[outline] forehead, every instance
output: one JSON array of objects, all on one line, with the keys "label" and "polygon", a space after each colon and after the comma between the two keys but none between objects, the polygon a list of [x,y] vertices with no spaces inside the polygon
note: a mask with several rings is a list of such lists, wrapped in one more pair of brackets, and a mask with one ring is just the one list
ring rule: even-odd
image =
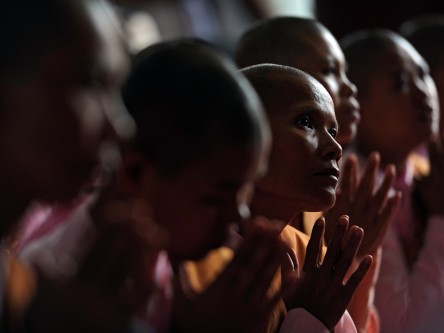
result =
[{"label": "forehead", "polygon": [[287,111],[287,107],[293,112],[299,110],[310,110],[310,109],[322,112],[326,116],[336,121],[334,110],[333,102],[331,97],[325,88],[318,82],[313,79],[303,79],[295,77],[287,78],[286,90],[282,92],[282,107]]},{"label": "forehead", "polygon": [[311,57],[311,56],[315,55],[324,59],[335,61],[344,62],[344,56],[342,51],[338,43],[332,34],[327,30],[323,28],[318,28],[320,29],[315,29],[304,35],[304,42],[307,48],[307,55]]},{"label": "forehead", "polygon": [[388,45],[379,56],[379,61],[377,62],[377,66],[376,70],[387,72],[395,70],[411,70],[416,71],[418,67],[423,67],[427,66],[424,60],[414,48],[406,41],[402,39],[394,39],[391,44]]}]

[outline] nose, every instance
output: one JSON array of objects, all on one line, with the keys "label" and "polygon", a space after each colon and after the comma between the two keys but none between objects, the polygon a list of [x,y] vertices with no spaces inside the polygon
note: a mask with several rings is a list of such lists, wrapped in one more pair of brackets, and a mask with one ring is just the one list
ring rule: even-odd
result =
[{"label": "nose", "polygon": [[[251,217],[251,214],[249,206],[250,199],[249,198],[250,188],[247,190],[241,189],[231,201],[226,208],[225,215],[225,221],[230,224],[234,223],[238,223]],[[249,191],[247,196],[245,191]]]},{"label": "nose", "polygon": [[328,131],[325,131],[325,132],[321,139],[320,140],[320,147],[321,153],[323,158],[329,160],[336,160],[338,163],[342,156],[342,149],[338,142],[332,137]]},{"label": "nose", "polygon": [[348,78],[344,73],[342,76],[342,81],[341,92],[343,96],[350,97],[352,96],[355,97],[357,96],[357,88]]},{"label": "nose", "polygon": [[136,127],[134,120],[130,116],[127,111],[120,96],[115,96],[108,103],[104,105],[104,111],[106,124],[105,125],[105,138],[111,140],[118,142],[126,142],[130,140],[134,136]]}]

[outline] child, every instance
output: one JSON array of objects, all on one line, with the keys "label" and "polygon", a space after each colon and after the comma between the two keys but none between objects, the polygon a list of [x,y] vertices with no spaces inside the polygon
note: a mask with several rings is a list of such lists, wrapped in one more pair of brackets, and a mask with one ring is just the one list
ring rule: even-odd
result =
[{"label": "child", "polygon": [[[273,134],[273,147],[270,159],[269,172],[258,184],[252,203],[252,212],[271,218],[289,222],[304,211],[322,210],[330,207],[334,204],[336,187],[339,175],[338,162],[343,151],[335,139],[337,127],[331,98],[321,84],[303,72],[289,67],[274,65],[257,65],[242,70],[258,92],[265,106],[270,122]],[[362,273],[368,269],[372,258],[366,258],[360,265],[358,270],[345,287],[342,284],[344,276],[335,276],[336,272],[329,271],[328,264],[340,251],[336,246],[342,243],[336,236],[326,254],[325,265],[321,268],[315,263],[315,273],[309,265],[312,261],[311,245],[307,245],[307,237],[290,227],[284,229],[283,236],[287,243],[295,250],[301,264],[306,260],[301,274],[303,283],[309,283],[286,299],[287,310],[303,307],[322,322],[330,331],[334,328],[344,312],[357,285],[351,286],[363,277]],[[355,331],[354,325],[347,314],[336,329],[340,331]],[[322,236],[322,221],[315,223],[313,238]],[[349,230],[349,239],[359,239],[359,228],[354,227]],[[336,232],[344,235],[349,223],[341,221]],[[354,255],[342,253],[342,258],[348,257],[350,265]],[[339,289],[346,288],[337,294],[338,286],[333,281],[341,281]],[[283,323],[282,329],[289,327],[290,319]],[[326,271],[317,277],[318,269]],[[327,277],[331,272],[333,277],[330,282]],[[322,283],[316,284],[317,278],[321,279]],[[307,254],[304,259],[305,250]]]},{"label": "child", "polygon": [[[330,94],[335,106],[335,112],[339,125],[337,140],[348,154],[353,149],[349,145],[356,135],[356,130],[359,119],[359,104],[356,99],[356,88],[348,79],[345,73],[346,66],[344,56],[336,40],[324,26],[315,20],[295,17],[277,17],[262,22],[245,32],[238,44],[236,51],[236,61],[240,67],[263,63],[274,63],[294,67],[305,71],[321,82]],[[379,156],[374,153],[368,166],[360,180],[357,159],[352,154],[345,162],[341,176],[342,180],[336,204],[326,215],[327,221],[326,238],[330,239],[339,216],[346,214],[350,216],[351,223],[363,227],[366,233],[358,256],[369,254],[376,256],[382,238],[399,201],[399,196],[387,194],[395,173],[391,166],[387,167],[384,184],[378,187],[374,180],[379,163]],[[367,281],[360,286],[358,294],[354,299],[350,309],[359,331],[377,331],[377,320],[374,313],[368,318],[368,307],[372,307],[371,294],[372,285],[377,275],[377,259],[372,270],[374,274],[368,274]],[[305,233],[309,233],[315,220],[312,215],[318,217],[319,213],[305,213],[303,219],[301,214],[291,221],[291,225]]]},{"label": "child", "polygon": [[[4,159],[1,165],[2,221],[0,234],[3,241],[17,225],[20,217],[32,200],[40,200],[48,202],[69,200],[75,197],[85,183],[90,181],[100,164],[111,168],[118,154],[117,141],[120,136],[128,136],[132,133],[133,124],[119,100],[119,81],[127,66],[127,57],[117,33],[111,8],[103,1],[42,0],[38,1],[20,0],[16,1],[3,1],[0,6],[0,39],[4,44],[0,52],[0,88],[1,130],[0,150]],[[37,281],[33,272],[2,251],[0,280],[2,292],[1,331],[20,331],[24,329],[42,332],[90,332],[112,326],[104,332],[114,332],[126,323],[127,315],[116,309],[121,305],[118,293],[110,292],[105,296],[98,292],[101,280],[72,280],[63,284],[62,288],[43,277]],[[102,250],[109,265],[99,272],[104,276],[115,273],[114,261],[109,256],[109,248],[105,245]],[[93,312],[80,311],[92,305],[102,305],[106,323]],[[116,286],[122,286],[124,279],[115,279]],[[49,309],[60,309],[60,317]]]},{"label": "child", "polygon": [[430,151],[431,173],[416,184],[416,178],[422,176],[409,156],[418,146],[430,138],[434,131],[436,109],[436,91],[425,61],[405,39],[393,32],[385,30],[371,30],[354,33],[343,40],[344,53],[350,65],[350,76],[358,86],[362,118],[357,137],[356,146],[359,152],[365,157],[373,150],[378,150],[381,155],[381,165],[395,164],[398,174],[394,187],[403,192],[401,207],[394,220],[383,243],[383,252],[380,277],[376,289],[376,304],[380,312],[382,332],[441,332],[444,324],[442,314],[444,303],[442,282],[444,275],[444,252],[441,228],[443,220],[442,199],[437,193],[442,189],[442,140],[432,141]]}]

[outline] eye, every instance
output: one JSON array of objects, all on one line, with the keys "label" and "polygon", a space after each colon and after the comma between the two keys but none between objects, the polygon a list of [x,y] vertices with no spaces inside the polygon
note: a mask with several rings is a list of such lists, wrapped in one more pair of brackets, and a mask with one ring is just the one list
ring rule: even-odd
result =
[{"label": "eye", "polygon": [[331,128],[329,131],[330,135],[335,139],[336,139],[338,131],[337,128]]},{"label": "eye", "polygon": [[304,127],[308,128],[313,129],[314,127],[313,123],[310,117],[308,116],[302,116],[304,117],[297,118],[295,121],[295,125]]},{"label": "eye", "polygon": [[394,86],[396,91],[404,92],[408,92],[408,91],[410,88],[410,83],[407,73],[401,73],[395,77]]},{"label": "eye", "polygon": [[322,70],[322,74],[327,75],[336,74],[338,71],[337,67],[333,65],[328,65],[328,66],[323,68]]}]

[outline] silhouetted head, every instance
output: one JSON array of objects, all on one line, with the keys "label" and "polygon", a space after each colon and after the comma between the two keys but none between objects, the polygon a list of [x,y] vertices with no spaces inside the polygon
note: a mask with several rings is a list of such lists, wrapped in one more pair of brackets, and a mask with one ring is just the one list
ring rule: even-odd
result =
[{"label": "silhouetted head", "polygon": [[140,158],[134,165],[133,174],[139,193],[145,193],[153,204],[155,218],[166,227],[172,239],[169,254],[177,260],[200,258],[213,248],[221,245],[226,238],[229,224],[238,222],[249,214],[248,205],[243,194],[266,169],[270,140],[269,129],[258,98],[248,82],[241,74],[237,73],[233,64],[226,58],[207,45],[194,41],[175,41],[157,44],[143,51],[136,57],[133,68],[125,85],[123,96],[126,104],[137,125],[136,147]]}]

